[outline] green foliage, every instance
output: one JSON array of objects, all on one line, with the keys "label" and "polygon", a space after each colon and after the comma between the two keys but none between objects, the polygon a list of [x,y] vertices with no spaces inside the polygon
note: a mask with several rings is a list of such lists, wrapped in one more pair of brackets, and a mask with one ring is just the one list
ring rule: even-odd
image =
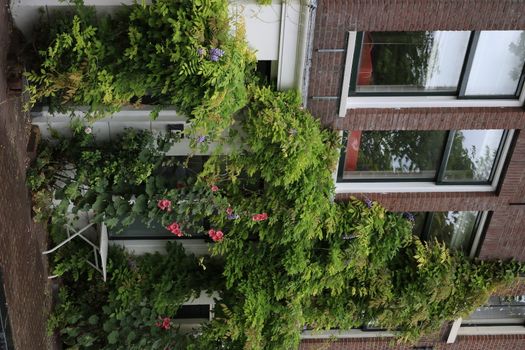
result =
[{"label": "green foliage", "polygon": [[[255,60],[244,39],[244,31],[242,22],[230,20],[228,13],[228,2],[223,0],[192,1],[158,0],[147,6],[136,4],[123,8],[114,16],[96,15],[94,10],[78,4],[72,14],[52,14],[49,21],[44,21],[38,41],[40,62],[28,75],[30,97],[29,108],[37,102],[44,100],[53,108],[64,111],[73,109],[77,106],[88,106],[87,116],[96,119],[119,110],[123,105],[132,104],[140,106],[144,101],[158,106],[152,111],[152,117],[156,117],[163,106],[173,105],[177,110],[193,120],[192,128],[188,133],[195,137],[207,136],[209,140],[217,138],[223,130],[233,123],[233,114],[245,105],[247,97],[245,83]],[[41,33],[50,33],[47,37]]]},{"label": "green foliage", "polygon": [[[191,341],[195,349],[205,349],[208,345],[202,340],[196,340],[193,334],[180,334],[175,324],[166,329],[159,328],[158,321],[165,317],[173,317],[182,303],[192,296],[199,296],[201,289],[214,289],[220,286],[220,264],[215,260],[206,258],[204,263],[209,267],[205,270],[199,267],[198,260],[192,255],[186,255],[182,246],[169,242],[166,255],[155,254],[138,257],[131,256],[116,248],[110,251],[108,269],[109,280],[104,284],[99,278],[91,280],[85,279],[92,269],[86,264],[79,270],[82,275],[77,277],[67,272],[62,276],[64,285],[59,292],[59,301],[48,323],[49,332],[58,331],[64,344],[70,348],[89,349],[162,349],[169,347],[176,349],[185,349],[184,345]],[[67,264],[69,260],[65,257],[57,259],[56,263]],[[64,248],[72,254],[72,250],[79,247]]]},{"label": "green foliage", "polygon": [[[134,258],[118,250],[110,251],[109,282],[103,285],[83,263],[83,249],[75,243],[54,256],[54,271],[65,280],[60,301],[50,321],[50,329],[59,331],[66,346],[90,349],[214,349],[297,349],[301,329],[305,326],[313,329],[348,328],[371,324],[398,331],[399,338],[410,341],[438,328],[443,322],[466,314],[485,301],[492,290],[514,278],[521,265],[473,261],[437,242],[423,243],[412,235],[412,223],[374,203],[352,199],[347,203],[334,202],[333,173],[340,143],[334,132],[322,129],[318,121],[302,108],[295,92],[276,92],[269,88],[246,84],[251,58],[242,37],[242,25],[237,23],[236,37],[231,36],[225,0],[188,1],[159,0],[148,6],[135,4],[114,17],[98,18],[81,5],[74,16],[56,21],[44,46],[42,66],[28,75],[33,101],[48,97],[56,107],[67,108],[77,104],[89,105],[88,114],[95,118],[118,109],[125,103],[140,103],[147,98],[159,106],[172,105],[194,119],[190,135],[195,145],[199,136],[207,136],[208,142],[234,123],[234,113],[244,107],[236,116],[239,127],[232,128],[227,143],[243,146],[232,150],[230,155],[212,155],[199,179],[179,179],[168,171],[179,165],[164,155],[177,137],[156,137],[150,133],[130,131],[110,143],[98,142],[75,121],[72,138],[59,138],[40,147],[39,156],[28,173],[28,184],[33,192],[35,217],[50,222],[50,233],[56,242],[65,236],[63,225],[72,221],[69,212],[94,212],[94,220],[118,231],[137,220],[166,226],[175,223],[188,235],[211,228],[225,234],[213,250],[221,259],[198,261],[176,245],[168,245],[168,255],[150,255]],[[162,318],[175,313],[185,299],[204,289],[220,290],[222,299],[214,320],[199,335],[168,331],[155,325]],[[169,201],[169,207],[163,207],[161,200]]]}]

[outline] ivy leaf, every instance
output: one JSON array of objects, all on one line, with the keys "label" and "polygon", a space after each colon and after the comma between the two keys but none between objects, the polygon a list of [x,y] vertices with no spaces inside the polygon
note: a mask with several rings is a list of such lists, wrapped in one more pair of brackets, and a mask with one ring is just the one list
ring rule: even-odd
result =
[{"label": "ivy leaf", "polygon": [[115,330],[113,330],[107,337],[108,343],[114,345],[112,344],[116,344],[118,341],[119,336],[119,332]]}]

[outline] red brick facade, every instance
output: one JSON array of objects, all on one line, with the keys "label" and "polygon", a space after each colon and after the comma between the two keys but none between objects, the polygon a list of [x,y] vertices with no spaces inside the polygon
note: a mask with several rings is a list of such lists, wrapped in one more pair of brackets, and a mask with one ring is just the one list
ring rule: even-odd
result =
[{"label": "red brick facade", "polygon": [[[470,210],[492,212],[478,256],[483,259],[517,259],[525,262],[525,110],[521,108],[414,108],[392,109],[348,109],[344,118],[338,116],[346,54],[347,31],[407,31],[430,30],[525,30],[525,1],[505,0],[492,1],[466,0],[459,1],[443,0],[318,0],[309,83],[307,107],[325,126],[338,130],[442,130],[465,129],[515,129],[515,135],[497,191],[491,192],[411,193],[350,193],[337,195],[336,200],[344,200],[352,195],[376,200],[393,211],[427,211]],[[499,349],[525,349],[525,336],[475,336],[469,337],[458,337],[454,344],[444,344],[444,338],[418,345],[429,345],[436,349],[494,350]],[[392,345],[391,340],[382,338],[344,339],[334,341],[306,340],[301,343],[301,350],[344,350],[415,349],[407,345]],[[521,283],[505,292],[515,295],[524,294],[525,284]]]},{"label": "red brick facade", "polygon": [[321,340],[305,340],[301,343],[300,350],[385,350],[389,349],[402,350],[422,350],[426,349],[439,350],[521,350],[525,349],[525,336],[509,335],[502,336],[459,336],[454,344],[446,344],[442,342],[430,342],[418,344],[417,346],[411,345],[397,345],[390,339],[377,338],[359,339]]},{"label": "red brick facade", "polygon": [[357,0],[324,1],[320,0],[317,9],[307,105],[309,110],[326,126],[338,130],[440,130],[463,129],[516,129],[514,142],[497,192],[416,193],[361,194],[355,193],[338,195],[337,200],[343,200],[350,195],[365,196],[378,201],[391,210],[400,211],[430,211],[463,210],[492,211],[492,213],[480,251],[480,258],[489,259],[493,258],[525,260],[525,133],[520,131],[525,128],[525,112],[523,108],[414,108],[392,109],[348,109],[345,118],[338,117],[338,113],[346,52],[346,36],[348,31],[380,30],[384,31],[419,30],[508,30],[525,29],[525,1],[431,1],[385,0],[381,1]]}]

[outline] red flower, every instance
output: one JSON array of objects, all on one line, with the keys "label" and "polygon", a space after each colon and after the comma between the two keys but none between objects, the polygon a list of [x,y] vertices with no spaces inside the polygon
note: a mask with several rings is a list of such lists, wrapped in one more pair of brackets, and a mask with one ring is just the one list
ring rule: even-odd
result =
[{"label": "red flower", "polygon": [[171,325],[171,319],[168,317],[163,317],[165,318],[161,318],[160,321],[156,322],[155,325],[155,326],[163,329],[166,330],[170,329]]},{"label": "red flower", "polygon": [[211,187],[211,191],[213,192],[217,192],[219,189],[219,187],[215,185],[212,185]]},{"label": "red flower", "polygon": [[256,214],[252,216],[252,220],[255,221],[263,221],[268,219],[268,214],[266,213],[262,213],[260,214]]},{"label": "red flower", "polygon": [[219,230],[217,231],[213,230],[215,229],[210,229],[208,233],[208,234],[212,239],[215,242],[221,241],[222,240],[224,236],[223,232]]},{"label": "red flower", "polygon": [[178,223],[174,222],[173,223],[167,226],[166,229],[175,235],[182,238],[183,234]]},{"label": "red flower", "polygon": [[167,210],[169,213],[171,210],[171,204],[172,204],[170,200],[166,199],[162,199],[158,201],[157,205],[160,210]]}]

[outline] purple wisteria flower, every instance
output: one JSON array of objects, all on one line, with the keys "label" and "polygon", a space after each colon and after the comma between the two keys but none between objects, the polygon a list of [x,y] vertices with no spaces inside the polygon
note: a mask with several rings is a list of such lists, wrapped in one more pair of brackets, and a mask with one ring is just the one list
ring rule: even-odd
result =
[{"label": "purple wisteria flower", "polygon": [[224,51],[218,48],[212,48],[210,51],[210,60],[214,62],[220,61],[218,60],[224,55]]},{"label": "purple wisteria flower", "polygon": [[200,143],[198,144],[205,142],[206,140],[206,136],[199,136],[197,139],[197,143]]},{"label": "purple wisteria flower", "polygon": [[369,209],[370,208],[373,206],[373,201],[368,198],[365,198],[363,201]]},{"label": "purple wisteria flower", "polygon": [[201,48],[199,48],[197,49],[197,53],[199,56],[203,56],[205,53],[205,49]]},{"label": "purple wisteria flower", "polygon": [[403,212],[402,216],[406,219],[411,222],[415,222],[415,217],[412,213],[408,212]]},{"label": "purple wisteria flower", "polygon": [[227,217],[229,220],[235,220],[240,218],[241,217],[237,214],[228,214]]}]

